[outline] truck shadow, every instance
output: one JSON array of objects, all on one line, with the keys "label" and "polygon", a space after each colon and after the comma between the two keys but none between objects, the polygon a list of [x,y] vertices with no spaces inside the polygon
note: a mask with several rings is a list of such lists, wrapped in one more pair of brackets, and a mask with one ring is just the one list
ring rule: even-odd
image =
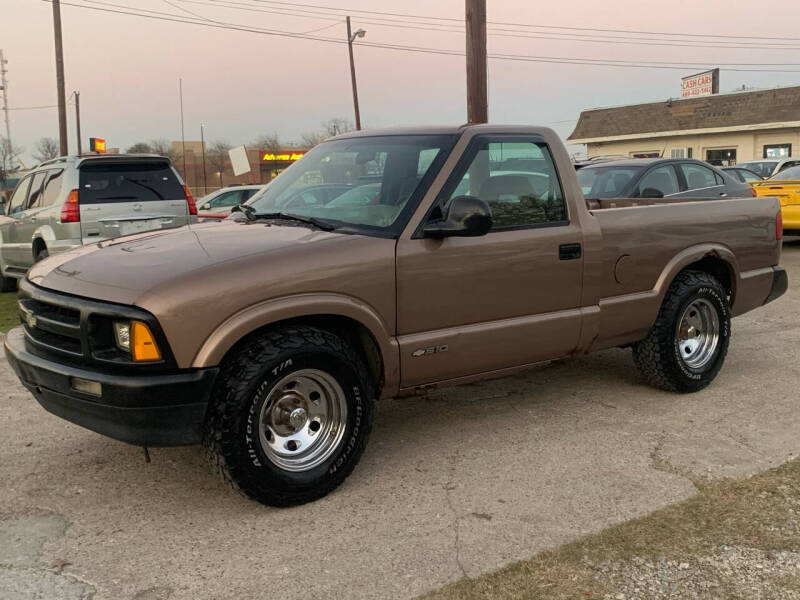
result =
[{"label": "truck shadow", "polygon": [[[433,391],[427,395],[401,398],[378,402],[373,433],[361,463],[337,495],[350,493],[365,494],[375,477],[386,477],[383,467],[391,463],[395,469],[412,469],[422,461],[430,460],[430,443],[444,444],[459,437],[459,420],[468,419],[470,427],[492,429],[509,426],[542,427],[542,420],[568,422],[576,412],[589,410],[612,411],[616,419],[626,408],[628,414],[635,414],[637,407],[648,401],[642,393],[644,386],[633,365],[629,351],[611,350],[591,355],[556,361],[505,378]],[[153,462],[146,463],[144,450],[76,428],[67,440],[59,440],[60,461],[50,469],[67,479],[90,473],[81,484],[90,487],[85,493],[104,495],[107,502],[124,506],[126,502],[147,502],[168,495],[187,509],[218,510],[223,507],[263,511],[261,506],[229,491],[208,466],[203,450],[198,447],[156,448],[149,450]],[[496,439],[484,442],[496,452]],[[664,393],[666,399],[675,397]]]}]

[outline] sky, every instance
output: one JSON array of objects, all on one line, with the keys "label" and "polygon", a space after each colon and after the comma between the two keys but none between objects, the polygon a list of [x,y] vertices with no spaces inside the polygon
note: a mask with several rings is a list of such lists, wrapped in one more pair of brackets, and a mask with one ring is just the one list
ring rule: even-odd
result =
[{"label": "sky", "polygon": [[[365,43],[420,47],[463,52],[464,0],[343,0],[305,0],[277,2],[261,0],[62,0],[66,92],[80,91],[83,147],[90,136],[105,138],[109,147],[124,147],[154,138],[181,139],[178,81],[182,78],[186,140],[199,139],[201,122],[205,127],[206,139],[246,145],[259,135],[277,133],[283,141],[299,141],[302,133],[320,130],[320,123],[334,117],[353,118],[347,44],[343,44],[202,26],[87,9],[150,11],[151,16],[198,20],[211,25],[230,24],[252,29],[298,33],[342,41],[346,38],[344,15],[350,12],[354,29],[367,30],[354,49],[363,127],[465,122],[465,57],[372,47]],[[488,53],[539,58],[535,61],[488,60],[490,122],[546,125],[568,137],[582,109],[664,100],[680,95],[680,77],[727,63],[786,63],[794,66],[775,67],[743,66],[757,72],[721,71],[721,92],[747,87],[766,88],[800,84],[800,2],[789,0],[770,1],[768,12],[755,0],[673,0],[669,3],[650,0],[572,0],[564,3],[538,0],[488,0]],[[26,108],[56,104],[52,4],[43,0],[0,0],[0,46],[6,55],[12,143],[23,148],[22,159],[29,160],[39,137],[57,137],[57,110]],[[621,61],[650,61],[681,66],[677,70],[541,62],[541,57]],[[74,105],[68,105],[69,147],[75,151]],[[540,26],[621,30],[617,33],[545,28]],[[757,41],[743,37],[758,35],[796,40]],[[782,68],[795,73],[763,72]]]}]

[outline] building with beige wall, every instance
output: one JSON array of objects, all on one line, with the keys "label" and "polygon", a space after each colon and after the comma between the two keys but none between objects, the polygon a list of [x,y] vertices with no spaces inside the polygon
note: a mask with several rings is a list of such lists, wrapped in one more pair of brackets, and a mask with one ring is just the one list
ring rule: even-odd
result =
[{"label": "building with beige wall", "polygon": [[723,94],[680,100],[673,99],[661,102],[583,111],[573,132],[568,139],[571,144],[586,144],[588,157],[614,155],[629,157],[689,157],[707,161],[717,165],[728,165],[755,159],[777,157],[800,156],[800,86],[794,87]]}]

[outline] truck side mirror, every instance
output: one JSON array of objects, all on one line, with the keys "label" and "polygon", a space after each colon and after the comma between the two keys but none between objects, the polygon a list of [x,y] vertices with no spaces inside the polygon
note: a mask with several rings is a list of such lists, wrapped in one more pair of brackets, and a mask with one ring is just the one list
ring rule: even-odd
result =
[{"label": "truck side mirror", "polygon": [[485,235],[492,227],[491,209],[486,202],[478,198],[470,196],[458,196],[450,200],[444,218],[428,223],[423,229],[424,237],[441,238],[455,236],[469,237]]},{"label": "truck side mirror", "polygon": [[664,196],[663,192],[655,188],[648,187],[643,190],[640,195],[641,198],[663,198]]}]

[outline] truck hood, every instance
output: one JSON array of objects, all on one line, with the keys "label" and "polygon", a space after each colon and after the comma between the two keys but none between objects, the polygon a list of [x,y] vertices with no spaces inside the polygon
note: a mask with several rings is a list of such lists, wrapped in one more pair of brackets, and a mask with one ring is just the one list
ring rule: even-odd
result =
[{"label": "truck hood", "polygon": [[301,245],[318,244],[352,236],[321,231],[302,226],[281,226],[262,222],[248,223],[225,221],[151,232],[109,240],[55,255],[35,265],[28,273],[28,279],[38,286],[77,295],[126,304],[135,304],[137,299],[147,292],[158,288],[167,281],[185,277],[190,274],[213,277],[220,270],[236,269],[240,263],[259,259],[253,255],[279,255],[282,250],[290,247],[296,250]]}]

